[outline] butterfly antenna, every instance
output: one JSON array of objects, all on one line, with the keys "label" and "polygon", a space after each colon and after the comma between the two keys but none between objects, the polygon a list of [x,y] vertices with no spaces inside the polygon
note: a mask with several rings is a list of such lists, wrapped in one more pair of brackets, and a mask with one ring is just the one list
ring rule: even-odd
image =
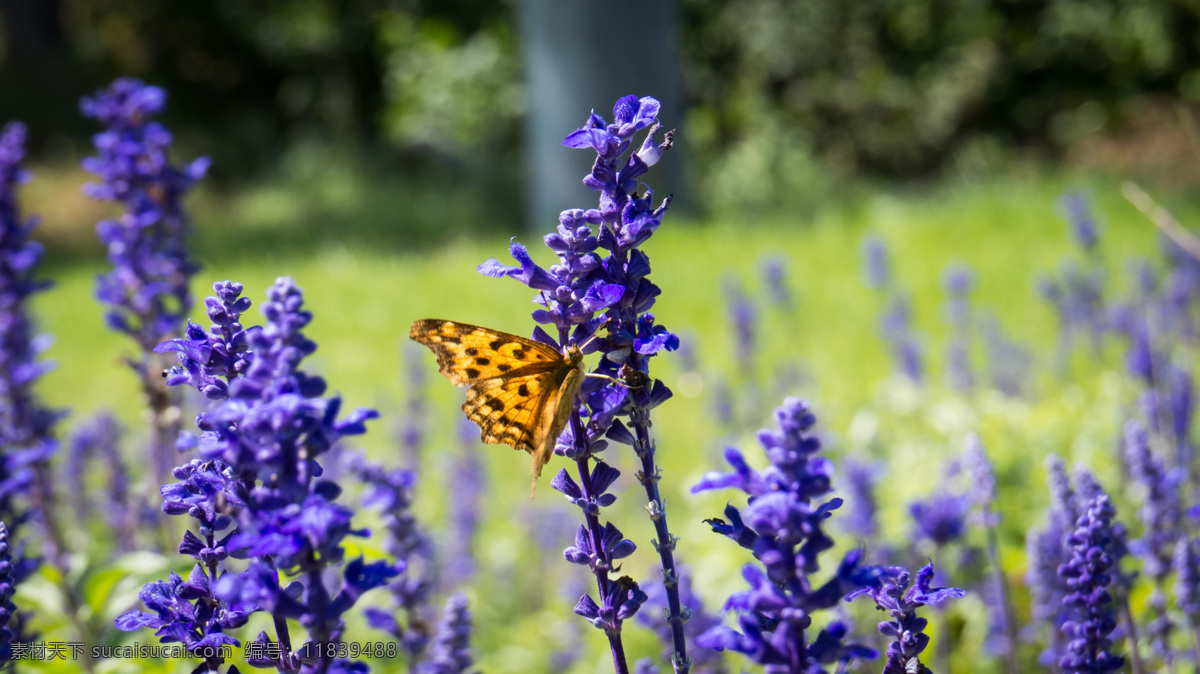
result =
[{"label": "butterfly antenna", "polygon": [[589,373],[584,374],[585,377],[604,379],[614,384],[619,385],[631,390],[637,390],[642,387],[639,385],[631,385],[623,380],[606,375],[595,373]]},{"label": "butterfly antenna", "polygon": [[611,316],[606,316],[604,320],[595,330],[592,335],[579,346],[581,351],[589,345],[595,340],[599,338],[599,330],[603,329],[606,325],[612,321]]}]

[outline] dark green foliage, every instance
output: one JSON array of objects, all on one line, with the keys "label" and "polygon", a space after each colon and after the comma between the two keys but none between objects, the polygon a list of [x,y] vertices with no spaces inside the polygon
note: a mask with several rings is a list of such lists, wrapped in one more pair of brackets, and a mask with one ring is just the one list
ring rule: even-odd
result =
[{"label": "dark green foliage", "polygon": [[1119,119],[1122,103],[1132,96],[1154,92],[1200,99],[1200,44],[1196,40],[1199,6],[1180,0],[868,0],[847,3],[840,0],[743,0],[732,4],[718,0],[682,0],[687,24],[681,32],[689,66],[688,86],[708,132],[721,146],[759,130],[771,134],[774,128],[761,122],[767,112],[784,129],[799,128],[812,149],[845,169],[892,176],[916,176],[942,167],[966,146],[982,138],[1058,149],[1082,133]]}]

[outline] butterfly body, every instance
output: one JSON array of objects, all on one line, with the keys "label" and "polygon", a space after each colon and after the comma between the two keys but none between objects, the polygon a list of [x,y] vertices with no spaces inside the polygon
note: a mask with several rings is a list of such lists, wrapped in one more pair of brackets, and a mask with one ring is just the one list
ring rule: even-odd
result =
[{"label": "butterfly body", "polygon": [[552,455],[555,443],[569,420],[573,404],[584,378],[583,355],[578,346],[568,345],[565,354],[549,345],[512,334],[473,325],[440,319],[415,320],[410,329],[410,338],[428,347],[436,355],[440,372],[458,387],[466,387],[466,400],[462,407],[468,418],[480,427],[482,442],[508,445],[532,454],[532,473],[535,481]]}]

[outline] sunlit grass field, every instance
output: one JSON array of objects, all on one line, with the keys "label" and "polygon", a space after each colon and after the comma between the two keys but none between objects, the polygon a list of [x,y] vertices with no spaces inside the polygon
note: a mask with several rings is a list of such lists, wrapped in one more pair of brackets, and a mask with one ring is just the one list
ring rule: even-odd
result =
[{"label": "sunlit grass field", "polygon": [[[772,424],[771,411],[788,394],[810,400],[835,463],[846,454],[884,459],[889,467],[878,491],[886,542],[837,537],[839,545],[912,549],[906,503],[943,486],[942,463],[961,452],[964,433],[979,431],[1000,472],[1001,558],[1025,620],[1024,535],[1047,500],[1041,461],[1050,452],[1090,463],[1105,484],[1115,485],[1118,470],[1112,460],[1121,414],[1133,401],[1115,347],[1098,356],[1080,349],[1065,370],[1055,367],[1056,317],[1033,289],[1038,273],[1054,270],[1063,257],[1078,256],[1057,200],[1063,190],[1082,188],[1092,197],[1110,270],[1124,270],[1129,258],[1158,255],[1158,237],[1149,222],[1121,198],[1116,181],[1039,176],[950,185],[911,192],[874,191],[810,215],[753,222],[710,222],[669,215],[647,248],[662,294],[654,310],[658,320],[694,347],[703,386],[678,387],[681,368],[677,353],[654,358],[655,373],[678,393],[652,415],[670,524],[681,540],[677,550],[710,610],[743,585],[739,570],[751,558],[728,540],[710,533],[702,519],[720,515],[727,493],[692,496],[688,490],[706,470],[723,469],[722,446],[737,445],[761,466],[753,431]],[[574,615],[564,586],[583,588],[587,577],[560,557],[573,538],[577,511],[548,486],[560,459],[553,460],[530,503],[527,456],[503,446],[465,445],[459,438],[461,392],[437,375],[431,353],[403,349],[413,319],[444,317],[526,335],[532,330],[530,290],[514,281],[485,278],[473,269],[490,256],[507,263],[509,235],[529,245],[537,262],[552,264],[538,232],[445,233],[441,243],[402,244],[403,237],[339,238],[336,223],[307,247],[285,225],[296,205],[265,189],[230,200],[202,193],[195,203],[196,241],[203,265],[193,290],[199,300],[216,280],[241,280],[256,304],[275,276],[290,275],[303,287],[314,320],[307,334],[321,345],[305,368],[323,375],[349,406],[372,406],[383,414],[354,444],[376,460],[399,466],[394,432],[411,392],[406,372],[410,355],[425,372],[430,409],[418,488],[418,511],[435,537],[445,529],[446,502],[456,494],[453,456],[470,451],[486,456],[489,485],[476,548],[480,570],[467,590],[475,620],[475,657],[483,673],[549,672],[554,651],[581,649],[575,672],[601,671],[611,666],[604,636]],[[38,319],[57,340],[47,354],[58,364],[41,386],[48,403],[71,410],[62,433],[102,407],[117,411],[129,431],[123,451],[136,468],[143,424],[135,379],[121,362],[133,344],[105,328],[91,288],[104,263],[81,244],[49,265],[56,287],[38,298]],[[1031,396],[1008,399],[984,385],[970,396],[952,394],[943,386],[946,325],[941,271],[950,262],[967,263],[977,273],[972,302],[978,314],[992,312],[1037,361]],[[913,293],[914,318],[930,367],[927,387],[914,387],[896,378],[878,326],[883,300],[863,282],[860,246],[867,235],[880,235],[892,250],[893,277]],[[138,605],[136,594],[143,581],[190,568],[188,558],[173,553],[88,562],[111,565],[88,594],[94,609],[114,616]],[[622,569],[647,584],[657,579],[650,527],[628,447],[612,445],[606,458],[623,472],[617,505],[606,513],[639,548]],[[1000,671],[1000,665],[977,660],[984,637],[983,601],[971,596],[955,605],[947,634],[935,620],[933,640],[951,639],[955,671]],[[725,287],[738,281],[758,307],[753,369],[738,369]],[[63,224],[72,215],[45,189],[30,189],[24,210],[56,214],[47,226],[53,243],[91,235]],[[783,255],[794,303],[789,309],[770,303],[760,262],[768,255]],[[635,621],[625,624],[630,660],[660,653],[654,635]],[[99,671],[190,671],[188,662],[110,661]],[[23,585],[17,604],[53,605],[51,585],[47,582]],[[80,566],[103,529],[95,523],[74,531]],[[723,425],[714,411],[721,386],[731,391],[737,420]],[[1181,196],[1167,202],[1184,223],[1200,221],[1198,205]],[[857,607],[857,633],[874,645],[874,612]],[[361,642],[387,640],[386,635],[352,622],[345,638]],[[68,625],[43,621],[45,639],[72,640]],[[529,528],[541,526],[557,542],[552,550],[535,546]],[[378,531],[351,554],[382,557]],[[406,672],[403,661],[372,660],[372,671]],[[113,643],[154,641],[146,632],[109,635]],[[977,338],[973,355],[977,375],[985,382],[983,342]],[[388,211],[374,208],[375,229],[387,229]],[[76,671],[70,662],[42,665],[46,671]],[[376,590],[364,601],[386,605],[385,590]],[[259,631],[254,621],[238,635],[245,640]],[[1123,273],[1108,279],[1113,288],[1128,283]],[[346,479],[347,499],[357,499],[358,489]],[[365,509],[355,522],[376,524]],[[557,509],[562,518],[534,513]]]}]

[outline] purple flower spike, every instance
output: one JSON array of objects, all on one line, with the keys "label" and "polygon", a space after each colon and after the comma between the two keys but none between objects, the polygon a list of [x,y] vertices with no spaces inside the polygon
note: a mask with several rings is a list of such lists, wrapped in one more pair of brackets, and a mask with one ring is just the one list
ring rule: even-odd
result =
[{"label": "purple flower spike", "polygon": [[960,264],[954,264],[947,267],[943,276],[947,294],[946,313],[952,334],[947,347],[947,370],[950,388],[961,391],[967,391],[973,388],[975,382],[970,355],[973,320],[968,296],[974,285],[973,273],[970,268]]},{"label": "purple flower spike", "polygon": [[105,318],[109,328],[128,335],[137,345],[138,354],[127,361],[139,378],[152,412],[150,469],[146,476],[152,485],[166,478],[175,461],[175,441],[180,432],[179,395],[164,389],[158,375],[163,365],[151,352],[167,335],[178,334],[192,306],[190,281],[200,268],[188,250],[189,220],[181,202],[206,171],[210,160],[202,157],[181,168],[168,159],[173,136],[154,118],[165,111],[166,92],[132,78],[121,78],[81,102],[81,113],[106,127],[92,138],[97,154],[83,160],[82,167],[100,181],[84,185],[85,194],[98,201],[113,202],[121,208],[120,216],[98,222],[96,232],[113,269],[97,278],[95,296],[106,308]]},{"label": "purple flower spike", "polygon": [[1061,198],[1061,203],[1067,219],[1077,242],[1084,251],[1091,253],[1096,249],[1099,239],[1096,223],[1084,194],[1079,192],[1065,194]]},{"label": "purple flower spike", "polygon": [[820,663],[875,657],[872,650],[844,643],[847,633],[843,626],[832,624],[809,641],[805,635],[812,612],[831,608],[858,588],[879,586],[879,570],[862,564],[862,550],[847,552],[834,576],[815,589],[809,576],[819,570],[818,556],[835,544],[822,528],[830,513],[841,505],[841,498],[824,499],[831,491],[832,464],[817,453],[822,449],[819,439],[811,432],[816,420],[805,401],[789,397],[774,413],[780,429],[759,431],[758,439],[770,463],[763,470],[753,471],[735,449],[725,454],[735,471],[727,475],[709,474],[692,491],[734,487],[748,494],[747,505],[741,510],[731,504],[725,508],[726,519],[707,519],[714,532],[732,539],[752,551],[762,566],[748,564],[742,573],[751,589],[732,595],[725,608],[739,611],[740,632],[717,624],[696,640],[703,647],[741,652],[752,661],[766,666],[785,665],[777,671],[822,671]]},{"label": "purple flower spike", "polygon": [[[263,326],[243,329],[240,320],[250,301],[240,297],[242,285],[226,281],[213,286],[217,295],[205,301],[213,326],[207,331],[190,324],[187,337],[160,344],[161,351],[178,351],[181,363],[173,382],[190,384],[221,402],[196,418],[202,435],[194,442],[202,456],[172,471],[178,482],[162,486],[163,511],[173,515],[186,514],[198,521],[197,533],[187,531],[178,550],[198,560],[186,583],[174,574],[168,581],[146,584],[141,599],[154,614],[129,612],[117,620],[124,631],[152,626],[163,641],[182,641],[192,649],[222,640],[226,629],[240,625],[251,612],[262,611],[272,614],[276,633],[273,642],[265,633],[249,645],[260,652],[246,655],[252,664],[306,672],[362,672],[365,665],[335,658],[345,628],[343,618],[365,591],[383,586],[405,568],[402,562],[352,560],[342,566],[340,583],[330,571],[344,561],[344,538],[369,533],[352,527],[353,510],[337,502],[342,487],[323,476],[320,460],[344,436],[365,433],[365,421],[378,415],[372,410],[357,410],[342,418],[340,397],[322,398],[326,382],[299,369],[302,360],[317,348],[302,332],[313,316],[303,308],[303,293],[288,277],[273,284],[261,309],[268,322]],[[293,650],[288,620],[300,622],[311,641]],[[227,557],[252,560],[247,570],[237,575],[223,568]],[[205,671],[218,671],[222,658],[205,656]],[[280,571],[295,579],[281,588]],[[277,654],[263,655],[261,650],[277,645]]]},{"label": "purple flower spike", "polygon": [[[578,543],[563,552],[570,562],[588,565],[595,576],[599,600],[585,596],[575,611],[606,632],[617,670],[628,670],[621,639],[621,622],[634,614],[640,603],[629,596],[626,579],[612,580],[613,561],[633,551],[633,542],[619,539],[619,531],[609,523],[601,524],[601,510],[615,502],[615,494],[605,493],[618,473],[589,465],[613,441],[633,445],[640,463],[639,479],[644,487],[668,590],[676,672],[683,674],[688,669],[680,606],[674,583],[674,537],[670,534],[657,484],[660,476],[649,431],[651,410],[671,397],[671,390],[650,375],[650,358],[679,348],[679,338],[657,322],[650,312],[662,291],[651,281],[649,257],[640,249],[659,230],[672,197],[655,202],[653,192],[639,181],[674,142],[671,131],[659,138],[658,100],[628,96],[616,102],[613,125],[594,113],[562,143],[567,147],[595,151],[596,157],[583,185],[599,193],[598,208],[562,210],[557,229],[542,239],[559,261],[547,268],[537,264],[524,246],[512,242],[509,252],[518,264],[511,267],[491,258],[476,269],[489,277],[511,277],[537,291],[534,339],[561,349],[574,348],[603,354],[593,372],[603,376],[586,379],[571,411],[569,422],[556,443],[555,453],[576,463],[572,472],[560,471],[551,484],[581,509],[585,524]],[[645,129],[641,144],[634,144],[635,136]]]},{"label": "purple flower spike", "polygon": [[[116,419],[111,413],[103,412],[90,419],[72,435],[67,462],[67,481],[77,522],[87,522],[91,513],[101,511],[116,540],[116,549],[122,552],[132,552],[136,547],[136,510],[131,499],[129,477],[125,463],[119,448],[122,431]],[[92,462],[104,465],[107,480],[106,499],[102,504],[92,503],[85,479],[90,473]]]},{"label": "purple flower spike", "polygon": [[1155,584],[1149,599],[1150,608],[1155,616],[1146,629],[1157,654],[1169,662],[1174,656],[1168,641],[1176,626],[1168,614],[1166,587],[1166,581],[1171,572],[1175,548],[1182,535],[1182,521],[1183,513],[1178,487],[1184,477],[1181,469],[1167,469],[1163,460],[1152,452],[1147,431],[1139,422],[1131,420],[1125,426],[1125,459],[1131,475],[1140,488],[1142,495],[1142,506],[1138,512],[1144,526],[1142,538],[1130,542],[1130,551],[1142,558],[1144,572]]},{"label": "purple flower spike", "polygon": [[1061,458],[1051,455],[1045,460],[1051,501],[1043,527],[1029,530],[1026,540],[1026,550],[1029,566],[1025,580],[1031,591],[1031,613],[1035,624],[1048,630],[1050,645],[1040,654],[1039,663],[1052,667],[1064,654],[1062,626],[1071,615],[1062,600],[1069,590],[1058,572],[1059,567],[1070,559],[1070,551],[1063,541],[1074,527],[1077,514],[1076,497]]},{"label": "purple flower spike", "polygon": [[1176,606],[1187,616],[1190,625],[1194,632],[1200,625],[1200,539],[1181,537],[1176,545],[1174,556],[1174,569],[1176,573],[1176,582],[1174,590]]},{"label": "purple flower spike", "polygon": [[1111,653],[1112,641],[1109,636],[1116,626],[1116,618],[1109,604],[1113,601],[1107,589],[1112,577],[1113,560],[1109,553],[1113,541],[1112,520],[1115,512],[1106,496],[1102,494],[1089,501],[1073,532],[1066,540],[1072,551],[1071,559],[1059,568],[1059,574],[1065,581],[1070,591],[1063,599],[1064,604],[1078,611],[1078,617],[1064,623],[1062,628],[1068,640],[1068,653],[1058,662],[1064,672],[1084,672],[1093,673],[1119,671],[1124,667],[1124,658]]},{"label": "purple flower spike", "polygon": [[787,284],[787,262],[785,257],[780,254],[763,258],[761,265],[763,275],[769,296],[773,304],[782,309],[787,309],[793,306],[794,300],[792,293]]},{"label": "purple flower spike", "polygon": [[407,469],[386,470],[382,465],[367,462],[359,453],[347,455],[348,471],[368,486],[362,505],[380,510],[386,534],[385,549],[399,564],[405,566],[404,573],[390,582],[388,588],[394,606],[404,617],[399,621],[391,611],[375,608],[365,609],[369,624],[394,636],[408,656],[411,664],[421,661],[433,636],[434,615],[431,600],[439,580],[437,574],[438,566],[432,541],[422,528],[411,510],[417,474]]},{"label": "purple flower spike", "polygon": [[955,495],[947,493],[936,494],[925,501],[912,503],[909,509],[915,523],[914,538],[930,540],[938,549],[960,540],[966,532],[966,520],[973,503],[972,497],[968,495]]},{"label": "purple flower spike", "polygon": [[18,619],[12,597],[16,588],[17,580],[14,575],[14,566],[8,528],[4,523],[0,521],[0,664],[6,665],[12,661],[12,643],[17,633]]},{"label": "purple flower spike", "polygon": [[478,436],[473,424],[464,420],[460,425],[466,451],[453,459],[454,466],[452,484],[458,496],[449,503],[451,525],[445,547],[446,553],[446,586],[452,588],[468,583],[475,573],[477,564],[476,543],[480,520],[483,514],[483,499],[487,491],[486,469],[481,453],[477,450]]},{"label": "purple flower spike", "polygon": [[890,280],[890,271],[887,245],[880,237],[870,237],[863,242],[862,248],[864,261],[863,272],[868,286],[877,291],[886,290]]},{"label": "purple flower spike", "polygon": [[99,279],[97,298],[109,305],[109,325],[134,337],[143,351],[149,351],[165,335],[177,331],[191,303],[187,282],[199,270],[186,249],[188,225],[180,200],[207,169],[208,158],[197,159],[183,169],[172,165],[167,156],[173,138],[154,118],[165,110],[165,91],[135,79],[121,78],[91,98],[84,98],[81,107],[83,114],[100,122],[107,129],[93,138],[98,154],[83,161],[83,168],[97,176],[102,182],[88,185],[84,191],[94,199],[118,202],[125,212],[117,221],[102,221],[98,226],[101,242],[108,247],[114,270]]},{"label": "purple flower spike", "polygon": [[979,509],[979,518],[985,530],[988,556],[991,573],[985,592],[991,595],[990,603],[994,609],[989,616],[994,635],[990,641],[999,646],[997,650],[1007,657],[1010,671],[1015,672],[1020,670],[1016,649],[1017,638],[1015,621],[1005,577],[999,561],[996,529],[1000,522],[1000,515],[994,511],[996,495],[996,478],[993,466],[979,437],[973,433],[966,437],[963,464],[972,488],[972,500]]},{"label": "purple flower spike", "polygon": [[993,387],[1008,397],[1016,398],[1028,393],[1033,369],[1033,355],[1024,347],[1015,342],[1007,335],[998,319],[993,315],[988,314],[982,317],[980,321],[987,353],[987,361],[989,376]]},{"label": "purple flower spike", "polygon": [[896,370],[901,373],[912,383],[918,384],[924,381],[925,370],[923,349],[912,329],[911,308],[909,298],[902,293],[894,293],[887,311],[880,317],[881,333],[891,347]]},{"label": "purple flower spike", "polygon": [[966,593],[958,588],[932,588],[931,584],[934,574],[934,567],[930,562],[917,573],[916,584],[910,587],[911,577],[908,571],[899,567],[891,567],[885,570],[881,583],[876,587],[861,589],[852,593],[847,600],[865,593],[874,599],[877,609],[889,614],[893,620],[878,623],[879,634],[892,639],[887,651],[887,660],[883,670],[884,674],[905,674],[916,671],[926,671],[919,657],[931,640],[923,633],[928,621],[917,614],[917,609],[929,605],[936,606],[949,600],[963,597]]},{"label": "purple flower spike", "polygon": [[[68,570],[62,535],[52,511],[55,499],[49,461],[59,448],[54,429],[63,413],[45,407],[35,390],[40,377],[52,368],[52,363],[38,359],[49,340],[37,334],[30,306],[36,294],[50,286],[38,278],[43,247],[30,238],[38,222],[34,219],[22,220],[16,193],[17,186],[31,179],[24,167],[26,127],[17,121],[0,127],[0,519],[6,526],[11,541],[19,540],[25,524],[34,520],[40,527],[45,552],[65,580]],[[10,550],[12,568],[11,583],[20,583],[41,564],[39,557],[24,554],[19,546]],[[10,623],[17,641],[25,641],[24,620],[19,617]],[[89,634],[78,634],[83,641],[89,641]],[[79,606],[67,606],[68,610],[76,611]]]},{"label": "purple flower spike", "polygon": [[877,503],[875,495],[875,486],[883,476],[885,466],[882,462],[866,463],[851,459],[842,462],[841,472],[846,484],[842,489],[847,505],[844,516],[839,519],[840,524],[845,531],[863,540],[873,540],[878,535],[878,526],[876,518]]},{"label": "purple flower spike", "polygon": [[446,603],[442,620],[439,624],[437,632],[429,659],[416,670],[420,674],[463,674],[471,670],[473,661],[470,644],[472,630],[471,617],[466,598],[459,593],[450,597]]}]

